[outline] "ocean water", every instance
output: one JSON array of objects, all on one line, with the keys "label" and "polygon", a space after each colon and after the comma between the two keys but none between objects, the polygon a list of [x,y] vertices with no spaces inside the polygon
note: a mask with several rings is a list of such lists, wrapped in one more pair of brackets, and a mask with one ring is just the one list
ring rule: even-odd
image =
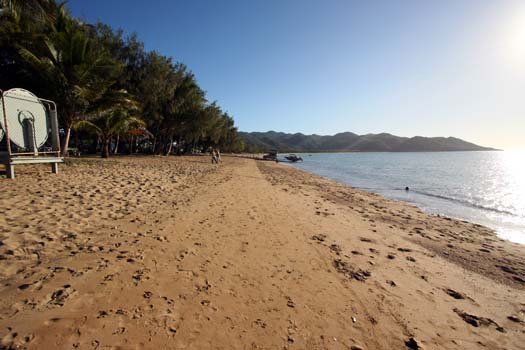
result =
[{"label": "ocean water", "polygon": [[[305,162],[293,164],[299,168],[368,191],[377,193],[389,198],[408,202],[414,204],[429,213],[440,214],[481,224],[494,229],[500,237],[515,242],[525,244],[525,151],[491,151],[489,152],[433,152],[411,153],[346,153],[300,154]],[[411,189],[405,192],[407,186]]]}]

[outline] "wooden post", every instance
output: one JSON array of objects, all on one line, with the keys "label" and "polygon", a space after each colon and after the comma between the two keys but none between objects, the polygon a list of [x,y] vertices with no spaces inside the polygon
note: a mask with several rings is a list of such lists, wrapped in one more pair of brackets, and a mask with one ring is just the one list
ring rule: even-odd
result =
[{"label": "wooden post", "polygon": [[58,174],[58,163],[51,163],[51,167],[52,173],[57,174]]},{"label": "wooden post", "polygon": [[6,164],[6,172],[7,178],[12,179],[16,178],[15,177],[15,172],[14,165],[10,164],[9,161]]}]

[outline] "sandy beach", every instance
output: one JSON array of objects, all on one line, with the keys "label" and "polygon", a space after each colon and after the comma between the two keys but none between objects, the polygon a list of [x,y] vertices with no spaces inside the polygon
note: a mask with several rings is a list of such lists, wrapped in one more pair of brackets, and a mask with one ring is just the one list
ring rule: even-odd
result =
[{"label": "sandy beach", "polygon": [[224,156],[221,165],[211,165],[209,157],[124,157],[107,160],[91,159],[71,160],[54,176],[46,166],[18,167],[16,180],[0,179],[0,349],[419,349],[525,349],[525,246],[503,241],[487,228],[466,222],[425,214],[415,207],[371,194],[280,164]]}]

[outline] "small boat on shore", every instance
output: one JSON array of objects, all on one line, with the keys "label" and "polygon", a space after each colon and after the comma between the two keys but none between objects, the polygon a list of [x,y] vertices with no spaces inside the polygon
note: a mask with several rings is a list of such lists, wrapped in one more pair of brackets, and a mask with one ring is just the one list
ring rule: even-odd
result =
[{"label": "small boat on shore", "polygon": [[301,161],[301,162],[303,161],[302,157],[300,157],[294,154],[289,154],[291,155],[285,156],[285,160],[286,159],[291,162],[296,162]]}]

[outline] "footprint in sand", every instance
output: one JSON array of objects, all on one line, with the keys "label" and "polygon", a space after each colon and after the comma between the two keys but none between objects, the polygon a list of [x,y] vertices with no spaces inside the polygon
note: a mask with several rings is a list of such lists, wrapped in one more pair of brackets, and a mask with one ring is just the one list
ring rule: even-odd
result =
[{"label": "footprint in sand", "polygon": [[17,332],[8,327],[8,332],[0,341],[0,349],[19,349],[26,348],[26,345],[32,341],[35,338],[34,334],[29,334],[24,336],[20,336]]},{"label": "footprint in sand", "polygon": [[316,234],[311,237],[312,240],[320,242],[324,242],[326,240],[327,236],[328,235],[322,234]]},{"label": "footprint in sand", "polygon": [[496,322],[489,318],[477,316],[463,311],[456,308],[452,310],[467,323],[474,327],[491,326],[497,327],[496,328],[496,330],[503,333],[506,333],[506,331],[503,327],[499,326]]},{"label": "footprint in sand", "polygon": [[339,245],[334,243],[335,244],[331,244],[329,247],[330,250],[338,255],[342,252],[342,248]]},{"label": "footprint in sand", "polygon": [[408,248],[404,248],[401,247],[396,249],[399,251],[402,252],[412,252],[412,249]]},{"label": "footprint in sand", "polygon": [[55,291],[51,294],[47,303],[47,305],[54,306],[58,306],[62,307],[68,298],[75,294],[76,290],[71,287],[71,285],[67,284],[61,288]]},{"label": "footprint in sand", "polygon": [[342,273],[346,277],[350,279],[354,279],[363,282],[372,275],[370,271],[361,269],[359,268],[355,268],[347,262],[340,259],[334,259],[333,264],[337,272]]}]

